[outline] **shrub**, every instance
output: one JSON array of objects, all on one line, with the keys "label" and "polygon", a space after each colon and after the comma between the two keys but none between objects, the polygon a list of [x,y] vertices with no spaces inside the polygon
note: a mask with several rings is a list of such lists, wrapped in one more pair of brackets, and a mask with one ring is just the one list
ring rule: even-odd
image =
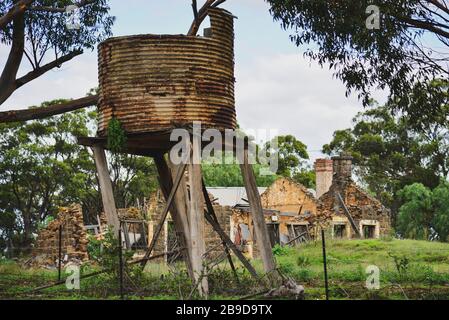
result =
[{"label": "shrub", "polygon": [[302,255],[301,255],[297,257],[297,265],[301,267],[306,267],[311,265],[311,262],[309,257]]},{"label": "shrub", "polygon": [[[104,239],[97,239],[93,236],[90,237],[88,245],[88,252],[90,259],[97,263],[104,269],[110,270],[111,273],[116,276],[118,275],[119,265],[119,258],[120,246],[118,241],[111,230],[107,230],[104,235]],[[132,252],[128,251],[123,251],[123,263],[125,272],[128,271],[128,262],[132,256]]]},{"label": "shrub", "polygon": [[290,254],[294,252],[294,249],[290,247],[286,246],[281,246],[277,244],[272,248],[273,255],[278,256],[284,256]]}]

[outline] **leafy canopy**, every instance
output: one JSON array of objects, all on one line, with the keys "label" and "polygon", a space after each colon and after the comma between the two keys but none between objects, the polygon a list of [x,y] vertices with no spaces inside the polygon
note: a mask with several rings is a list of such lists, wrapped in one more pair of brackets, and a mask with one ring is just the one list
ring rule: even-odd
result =
[{"label": "leafy canopy", "polygon": [[[271,13],[276,21],[280,21],[283,28],[291,32],[291,40],[298,46],[305,48],[305,55],[323,66],[326,65],[335,72],[335,76],[345,83],[348,95],[351,91],[357,92],[365,105],[369,104],[372,89],[388,89],[392,98],[399,99],[396,107],[407,108],[407,94],[417,82],[423,84],[434,78],[447,78],[449,74],[448,64],[449,58],[447,49],[449,45],[449,10],[446,0],[383,0],[374,2],[370,0],[355,1],[349,0],[267,0],[271,7]],[[380,29],[367,28],[366,22],[371,20],[372,11],[366,9],[373,4],[378,6],[380,13]]]},{"label": "leafy canopy", "polygon": [[432,190],[419,183],[417,183],[407,186],[400,192],[400,196],[403,198],[404,202],[399,211],[397,229],[404,237],[415,239],[422,239],[427,240],[436,238],[444,242],[449,241],[449,183],[444,180],[436,189]]}]

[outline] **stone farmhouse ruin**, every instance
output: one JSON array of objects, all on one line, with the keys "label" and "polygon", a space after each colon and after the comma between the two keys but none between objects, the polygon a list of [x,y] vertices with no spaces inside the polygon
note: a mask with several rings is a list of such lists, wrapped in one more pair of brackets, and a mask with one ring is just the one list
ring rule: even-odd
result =
[{"label": "stone farmhouse ruin", "polygon": [[[335,239],[379,238],[390,233],[390,212],[379,201],[358,185],[352,178],[352,158],[344,154],[330,159],[319,159],[315,160],[316,182],[316,191],[307,188],[291,179],[280,178],[267,188],[258,188],[261,198],[265,220],[269,233],[271,245],[294,245],[318,238],[322,227]],[[220,225],[246,257],[251,259],[259,256],[252,218],[247,200],[245,187],[219,188],[207,188]],[[64,229],[67,233],[67,240],[64,240],[64,254],[70,259],[85,260],[87,255],[86,248],[86,232],[99,235],[107,226],[103,215],[98,225],[82,226],[80,208],[75,206],[70,209],[63,209],[56,220],[40,233],[36,253],[40,260],[49,264],[56,259],[56,252],[51,243],[57,244],[56,230],[60,219],[64,220],[65,225],[72,224]],[[142,208],[118,209],[120,220],[126,226],[122,237],[124,247],[137,251],[145,249],[150,241],[165,206],[165,200],[161,191],[153,193]],[[168,216],[154,249],[153,255],[161,257],[156,260],[171,263],[182,259],[179,249],[180,243],[173,220]],[[206,256],[211,260],[223,258],[222,241],[210,225],[206,223],[205,228]],[[76,212],[76,218],[68,219],[67,212]],[[50,248],[47,255],[42,255],[43,248]],[[75,236],[81,233],[81,241]]]}]

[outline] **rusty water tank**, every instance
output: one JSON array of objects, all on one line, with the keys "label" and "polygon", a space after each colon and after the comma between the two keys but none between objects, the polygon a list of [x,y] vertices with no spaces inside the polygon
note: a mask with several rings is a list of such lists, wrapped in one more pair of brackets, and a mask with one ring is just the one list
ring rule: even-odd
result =
[{"label": "rusty water tank", "polygon": [[140,35],[111,38],[101,43],[98,48],[99,60],[99,119],[98,136],[105,136],[110,118],[115,117],[120,121],[126,133],[140,133],[171,129],[197,121],[201,121],[203,128],[235,129],[236,125],[234,90],[234,43],[233,16],[226,10],[215,8],[209,11],[211,29],[208,37],[177,35]]}]

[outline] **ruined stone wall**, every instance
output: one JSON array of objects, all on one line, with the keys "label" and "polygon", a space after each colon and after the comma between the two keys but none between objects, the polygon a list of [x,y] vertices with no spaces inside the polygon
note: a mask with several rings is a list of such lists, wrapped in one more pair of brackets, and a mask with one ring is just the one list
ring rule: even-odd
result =
[{"label": "ruined stone wall", "polygon": [[68,262],[73,262],[80,263],[88,260],[87,246],[88,242],[87,234],[84,227],[82,210],[80,205],[72,205],[69,207],[60,209],[56,219],[50,222],[49,225],[38,233],[36,246],[33,250],[32,254],[31,265],[38,266],[44,266],[53,267],[57,266],[59,246],[59,227],[62,226],[62,256],[64,258],[64,265]]},{"label": "ruined stone wall", "polygon": [[[160,220],[165,206],[165,201],[159,192],[152,195],[149,214],[150,218],[150,228],[152,231],[149,238],[151,241],[152,234],[155,230]],[[175,234],[174,229],[170,232],[172,221],[170,214],[169,214],[159,237],[157,240],[154,251],[154,255],[162,254],[167,251],[169,243],[173,240],[172,238]],[[211,255],[213,256],[222,252],[223,250],[221,246],[221,240],[219,236],[213,229],[211,225],[205,220],[205,236],[206,250],[216,247],[216,252]],[[232,207],[226,206],[214,205],[214,210],[220,225],[225,232],[228,236],[230,232],[230,223],[232,212]],[[164,260],[162,257],[159,261]]]},{"label": "ruined stone wall", "polygon": [[[379,230],[380,236],[388,234],[391,230],[390,211],[382,205],[380,201],[370,195],[358,186],[357,186],[351,179],[342,185],[333,184],[328,192],[320,198],[317,208],[319,218],[324,225],[330,226],[333,217],[341,218],[342,219],[346,218],[343,207],[337,197],[337,193],[339,191],[347,207],[357,226],[361,223],[362,220],[371,220],[378,221],[379,225]],[[354,237],[355,233],[351,228],[350,233],[350,237]]]},{"label": "ruined stone wall", "polygon": [[316,212],[316,200],[312,193],[311,193],[302,185],[286,178],[280,178],[273,183],[261,196],[262,206],[264,209],[277,210],[275,211],[294,213],[303,213],[308,211],[314,215]]},{"label": "ruined stone wall", "polygon": [[[205,225],[205,235],[206,251],[212,250],[208,256],[211,257],[215,257],[223,252],[224,252],[221,239],[218,234],[206,220]],[[214,205],[214,210],[218,220],[221,227],[228,236],[230,235],[231,225],[232,208],[230,206],[226,206]]]}]

